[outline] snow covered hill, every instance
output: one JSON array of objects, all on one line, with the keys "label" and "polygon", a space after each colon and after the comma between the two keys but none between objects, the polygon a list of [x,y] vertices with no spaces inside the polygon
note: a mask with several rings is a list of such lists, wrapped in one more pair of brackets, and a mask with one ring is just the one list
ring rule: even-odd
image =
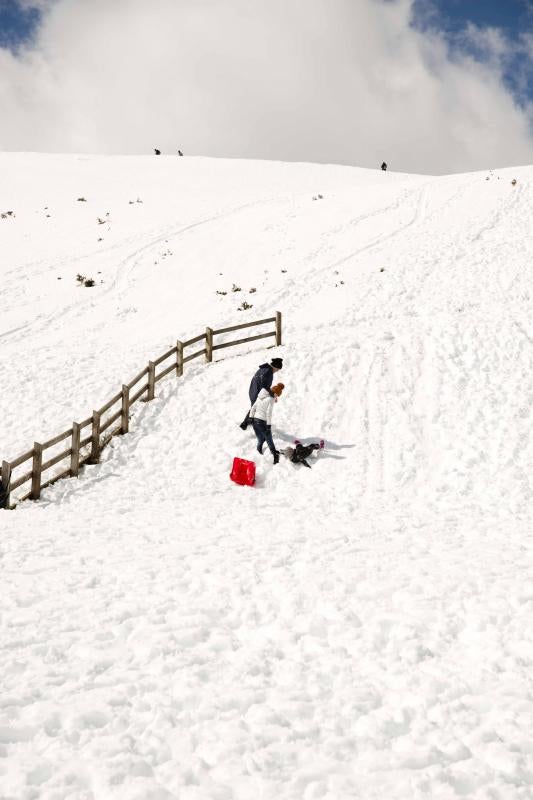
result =
[{"label": "snow covered hill", "polygon": [[[0,514],[2,693],[0,699],[0,798],[97,800],[383,798],[465,798],[520,800],[533,797],[533,751],[531,489],[533,167],[435,178],[329,166],[174,158],[0,154],[0,420],[0,457],[11,459],[99,407],[155,355],[206,328],[284,313],[284,345],[279,349],[235,348],[211,366],[192,362],[183,379],[160,382],[156,400],[135,412],[130,434],[113,440],[100,463],[44,492],[42,501]],[[274,412],[274,440],[282,446],[297,438],[326,438],[326,452],[307,470],[257,454],[253,437],[236,426],[246,411],[248,381],[259,362],[282,355],[285,391]],[[256,459],[259,482],[253,490],[236,486],[228,478],[233,455]],[[79,284],[77,274],[96,280],[92,289]]]}]

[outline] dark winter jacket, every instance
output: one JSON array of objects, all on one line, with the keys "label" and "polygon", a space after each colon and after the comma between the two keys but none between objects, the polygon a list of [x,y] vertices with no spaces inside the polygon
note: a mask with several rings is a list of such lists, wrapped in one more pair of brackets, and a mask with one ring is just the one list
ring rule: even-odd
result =
[{"label": "dark winter jacket", "polygon": [[288,447],[283,451],[285,456],[293,463],[301,463],[310,469],[311,466],[306,459],[311,455],[314,450],[320,450],[320,445],[315,443],[305,446],[298,442],[294,448]]},{"label": "dark winter jacket", "polygon": [[255,403],[261,389],[266,389],[270,395],[272,394],[270,390],[273,382],[273,367],[269,364],[266,363],[259,366],[259,368],[252,378],[249,389],[249,395],[251,406]]}]

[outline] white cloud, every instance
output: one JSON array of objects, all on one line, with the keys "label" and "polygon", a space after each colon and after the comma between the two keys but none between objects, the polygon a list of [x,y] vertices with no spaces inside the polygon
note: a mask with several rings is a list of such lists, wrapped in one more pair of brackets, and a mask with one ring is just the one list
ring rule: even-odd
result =
[{"label": "white cloud", "polygon": [[483,34],[492,55],[483,65],[465,52],[451,54],[444,39],[435,32],[418,33],[410,25],[412,0],[231,0],[41,0],[19,0],[43,8],[43,24],[32,47],[15,55],[0,49],[0,149],[111,152],[150,152],[153,146],[171,152],[239,157],[326,161],[376,167],[384,157],[393,169],[436,173],[533,162],[533,143],[530,109],[519,108],[500,77],[506,42],[496,32]]}]

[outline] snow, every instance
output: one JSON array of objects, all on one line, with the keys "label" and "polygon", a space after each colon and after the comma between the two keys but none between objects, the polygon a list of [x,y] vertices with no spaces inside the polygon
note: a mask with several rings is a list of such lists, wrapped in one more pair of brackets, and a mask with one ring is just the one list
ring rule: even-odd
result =
[{"label": "snow", "polygon": [[[159,382],[154,402],[135,406],[129,434],[112,440],[99,465],[85,467],[78,480],[63,480],[43,492],[42,501],[0,512],[0,797],[4,800],[312,800],[318,798],[528,800],[533,797],[533,561],[531,557],[532,257],[533,167],[433,178],[343,167],[186,158],[0,154],[0,212],[15,212],[0,221],[1,458],[12,459],[97,409],[148,362],[176,342],[211,328],[283,313],[283,346],[269,349],[253,345],[220,351],[214,364],[187,363],[184,378]],[[327,447],[308,470],[256,453],[253,435],[237,427],[247,409],[248,382],[259,363],[281,355],[285,390],[273,412],[274,439],[280,446],[324,437]],[[228,478],[234,455],[256,460],[258,480],[254,488],[235,486]],[[98,281],[92,289],[76,284],[78,272]],[[236,310],[245,299],[253,309]]]}]

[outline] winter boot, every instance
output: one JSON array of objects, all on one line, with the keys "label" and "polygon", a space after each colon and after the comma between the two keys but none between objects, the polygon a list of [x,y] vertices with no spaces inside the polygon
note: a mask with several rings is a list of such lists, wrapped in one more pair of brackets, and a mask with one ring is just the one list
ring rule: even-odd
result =
[{"label": "winter boot", "polygon": [[279,452],[277,451],[275,451],[273,455],[273,464],[275,465],[279,463]]}]

